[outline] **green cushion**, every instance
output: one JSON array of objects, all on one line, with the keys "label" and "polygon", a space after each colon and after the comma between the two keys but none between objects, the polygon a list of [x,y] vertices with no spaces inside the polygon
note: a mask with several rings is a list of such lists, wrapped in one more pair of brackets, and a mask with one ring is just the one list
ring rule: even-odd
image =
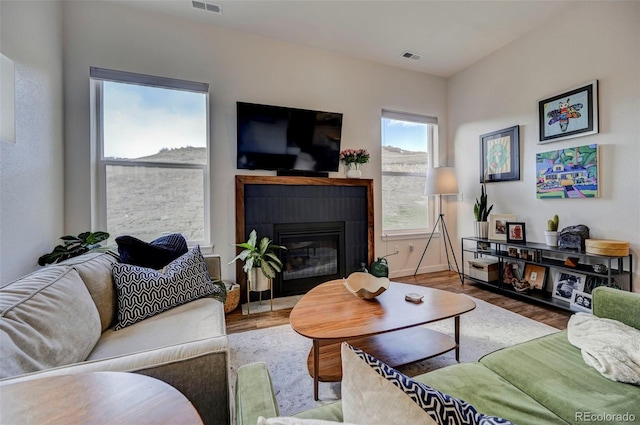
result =
[{"label": "green cushion", "polygon": [[629,326],[640,329],[640,294],[628,292],[606,287],[598,287],[593,290],[593,309],[594,315],[603,318],[607,318],[619,321]]},{"label": "green cushion", "polygon": [[567,424],[530,397],[519,390],[480,363],[474,362],[455,365],[439,369],[414,377],[414,379],[467,402],[474,406],[478,411],[484,414],[503,417],[518,425]]},{"label": "green cushion", "polygon": [[252,425],[256,424],[259,416],[270,417],[275,417],[279,415],[278,407],[266,363],[262,362],[257,362],[238,367],[237,376],[235,392],[236,392],[236,420],[237,424]]},{"label": "green cushion", "polygon": [[294,415],[293,416],[298,418],[309,419],[320,419],[330,421],[341,422],[343,421],[342,408],[342,401],[337,401],[329,404],[307,410]]},{"label": "green cushion", "polygon": [[631,414],[640,419],[640,387],[608,380],[584,362],[580,350],[569,343],[566,336],[566,330],[558,333],[494,352],[482,358],[480,362],[560,417],[571,423],[579,422],[576,415],[585,412],[592,414]]}]

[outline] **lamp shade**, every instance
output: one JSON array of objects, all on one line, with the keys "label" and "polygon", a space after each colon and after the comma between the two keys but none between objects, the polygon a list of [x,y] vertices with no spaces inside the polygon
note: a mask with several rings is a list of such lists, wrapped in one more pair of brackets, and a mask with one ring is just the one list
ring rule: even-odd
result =
[{"label": "lamp shade", "polygon": [[436,195],[457,194],[458,192],[457,178],[453,167],[439,167],[435,168],[431,168],[427,169],[425,194],[430,195]]}]

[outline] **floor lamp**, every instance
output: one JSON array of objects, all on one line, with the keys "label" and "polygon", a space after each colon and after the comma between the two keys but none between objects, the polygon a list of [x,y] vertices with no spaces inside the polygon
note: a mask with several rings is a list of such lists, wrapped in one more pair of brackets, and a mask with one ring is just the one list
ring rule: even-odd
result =
[{"label": "floor lamp", "polygon": [[464,283],[464,276],[460,271],[444,218],[441,199],[442,195],[449,195],[458,194],[458,188],[455,170],[453,167],[440,167],[436,168],[429,168],[427,171],[425,193],[427,195],[438,195],[438,203],[439,216],[435,224],[414,274],[415,277],[439,223],[442,229],[443,238],[449,271],[452,270],[452,266],[449,255],[448,246],[451,250],[451,254],[453,258],[455,266],[455,271],[458,273],[461,283]]}]

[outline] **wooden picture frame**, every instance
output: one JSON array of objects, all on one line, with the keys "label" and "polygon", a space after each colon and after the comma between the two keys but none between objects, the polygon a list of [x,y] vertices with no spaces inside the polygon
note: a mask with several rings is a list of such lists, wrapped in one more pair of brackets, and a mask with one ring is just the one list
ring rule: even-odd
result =
[{"label": "wooden picture frame", "polygon": [[537,289],[544,290],[547,272],[547,268],[543,266],[532,264],[526,264],[525,268],[524,277],[523,279],[528,282],[533,289]]},{"label": "wooden picture frame", "polygon": [[512,214],[489,214],[489,239],[506,241],[506,222],[514,222],[516,219],[516,215]]},{"label": "wooden picture frame", "polygon": [[592,295],[581,291],[573,291],[570,303],[570,309],[580,311],[591,313],[592,311]]},{"label": "wooden picture frame", "polygon": [[519,125],[485,134],[480,136],[480,183],[486,183],[517,180],[520,180],[520,164],[519,141]]},{"label": "wooden picture frame", "polygon": [[507,231],[506,238],[506,242],[510,244],[526,244],[526,226],[524,222],[507,222],[506,225]]},{"label": "wooden picture frame", "polygon": [[572,299],[574,291],[578,291],[583,292],[585,287],[586,279],[586,275],[563,270],[558,270],[555,276],[552,293],[552,297],[570,303]]},{"label": "wooden picture frame", "polygon": [[538,101],[539,144],[548,143],[571,138],[599,133],[598,114],[598,79],[590,82]]}]

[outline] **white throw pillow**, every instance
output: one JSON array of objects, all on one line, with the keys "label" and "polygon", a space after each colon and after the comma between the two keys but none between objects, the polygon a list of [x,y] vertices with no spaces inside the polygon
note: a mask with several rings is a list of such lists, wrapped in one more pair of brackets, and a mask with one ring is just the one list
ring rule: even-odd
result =
[{"label": "white throw pillow", "polygon": [[341,349],[343,376],[342,383],[342,398],[343,420],[351,422],[370,425],[442,424],[455,425],[474,425],[513,424],[508,420],[479,413],[475,408],[468,403],[441,392],[408,377],[360,350],[343,342]]}]

